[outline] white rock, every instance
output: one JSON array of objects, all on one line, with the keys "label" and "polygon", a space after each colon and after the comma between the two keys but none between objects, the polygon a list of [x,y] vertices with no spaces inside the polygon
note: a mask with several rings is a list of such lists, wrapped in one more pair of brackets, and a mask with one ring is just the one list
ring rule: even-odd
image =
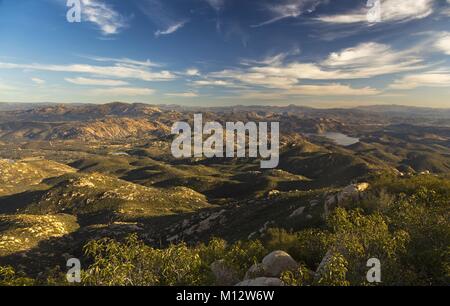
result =
[{"label": "white rock", "polygon": [[266,272],[266,276],[278,277],[284,272],[290,270],[295,270],[298,266],[295,260],[287,253],[283,251],[274,251],[268,255],[263,259],[262,263]]},{"label": "white rock", "polygon": [[263,264],[257,263],[259,264],[256,264],[252,265],[246,273],[244,280],[254,279],[255,278],[260,277],[264,277],[266,272]]}]

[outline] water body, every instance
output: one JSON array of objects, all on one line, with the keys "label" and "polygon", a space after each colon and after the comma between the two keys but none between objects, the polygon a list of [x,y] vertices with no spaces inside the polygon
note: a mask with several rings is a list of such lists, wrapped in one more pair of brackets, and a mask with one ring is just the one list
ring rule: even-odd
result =
[{"label": "water body", "polygon": [[337,144],[343,146],[349,146],[354,144],[359,143],[360,139],[359,138],[351,137],[341,133],[335,132],[326,132],[318,135],[329,139],[334,141]]}]

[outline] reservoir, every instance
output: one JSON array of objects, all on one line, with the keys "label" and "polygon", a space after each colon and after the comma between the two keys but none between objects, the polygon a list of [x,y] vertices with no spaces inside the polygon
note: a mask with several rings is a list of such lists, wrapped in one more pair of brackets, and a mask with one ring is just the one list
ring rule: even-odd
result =
[{"label": "reservoir", "polygon": [[320,136],[325,137],[329,139],[334,141],[337,144],[343,146],[349,146],[357,143],[360,141],[359,138],[351,137],[341,133],[335,132],[324,132],[326,133],[318,134],[318,136]]}]

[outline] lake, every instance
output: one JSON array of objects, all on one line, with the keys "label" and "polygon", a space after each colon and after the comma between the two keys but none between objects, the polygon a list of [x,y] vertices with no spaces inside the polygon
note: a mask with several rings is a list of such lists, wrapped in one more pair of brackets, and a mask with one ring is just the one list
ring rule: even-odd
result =
[{"label": "lake", "polygon": [[349,146],[357,143],[360,141],[359,138],[351,137],[341,133],[335,132],[326,132],[318,135],[329,139],[334,141],[337,144],[343,146]]}]

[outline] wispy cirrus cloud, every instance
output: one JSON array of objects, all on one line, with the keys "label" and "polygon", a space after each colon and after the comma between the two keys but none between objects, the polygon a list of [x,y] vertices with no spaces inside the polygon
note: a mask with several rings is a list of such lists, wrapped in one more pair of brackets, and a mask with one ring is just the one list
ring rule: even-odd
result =
[{"label": "wispy cirrus cloud", "polygon": [[35,77],[31,79],[36,85],[43,85],[47,82],[45,80]]},{"label": "wispy cirrus cloud", "polygon": [[291,88],[287,93],[289,95],[295,95],[318,96],[352,96],[356,95],[361,96],[365,96],[376,95],[382,92],[374,88],[368,86],[360,88],[355,88],[350,86],[337,83],[330,83],[332,84],[316,85],[302,85]]},{"label": "wispy cirrus cloud", "polygon": [[117,64],[105,66],[84,64],[52,65],[54,64],[39,64],[35,63],[31,64],[23,64],[0,62],[0,69],[24,69],[42,71],[56,72],[77,73],[106,77],[124,79],[134,79],[146,81],[167,81],[175,79],[176,75],[171,72],[166,70],[160,71],[152,71],[146,67],[136,66],[126,66]]},{"label": "wispy cirrus cloud", "polygon": [[[381,2],[381,22],[403,22],[418,19],[422,19],[431,15],[433,11],[435,0],[385,0]],[[368,22],[367,14],[370,8],[368,7],[363,7],[363,8],[342,14],[322,16],[318,17],[317,20],[327,23],[340,24],[346,24]]]},{"label": "wispy cirrus cloud", "polygon": [[128,85],[128,82],[123,81],[119,80],[101,79],[96,79],[80,77],[76,77],[78,78],[65,78],[65,81],[77,85],[98,86],[109,86],[111,87]]},{"label": "wispy cirrus cloud", "polygon": [[263,4],[272,16],[270,19],[254,25],[251,27],[259,27],[271,24],[287,18],[296,18],[304,14],[314,12],[319,5],[330,2],[327,0],[281,0],[283,1],[271,2],[266,2]]},{"label": "wispy cirrus cloud", "polygon": [[171,3],[165,1],[157,0],[136,0],[136,4],[140,11],[158,28],[154,33],[155,37],[159,37],[165,35],[169,35],[174,33],[181,29],[187,24],[189,20],[184,16],[184,12],[180,13]]},{"label": "wispy cirrus cloud", "polygon": [[90,22],[98,26],[98,27],[104,35],[111,35],[119,33],[121,30],[127,26],[126,18],[123,16],[109,4],[103,1],[99,0],[82,0],[82,12],[83,20]]},{"label": "wispy cirrus cloud", "polygon": [[165,35],[173,34],[174,33],[180,29],[184,27],[187,22],[188,21],[183,21],[174,24],[168,27],[167,29],[163,30],[158,30],[154,33],[155,37],[159,37]]},{"label": "wispy cirrus cloud", "polygon": [[170,97],[187,98],[194,98],[199,96],[198,93],[192,92],[182,92],[180,93],[166,93],[165,95]]},{"label": "wispy cirrus cloud", "polygon": [[439,51],[444,53],[448,55],[450,55],[450,32],[444,32],[436,35],[436,41],[434,44],[435,48]]},{"label": "wispy cirrus cloud", "polygon": [[161,67],[164,65],[157,63],[153,62],[148,59],[146,60],[137,60],[126,58],[113,58],[109,57],[89,56],[81,56],[81,57],[95,61],[102,62],[108,62],[117,64],[123,66],[132,66],[153,67]]},{"label": "wispy cirrus cloud", "polygon": [[205,79],[201,80],[197,80],[192,82],[191,84],[195,86],[202,87],[219,87],[238,88],[243,88],[244,86],[231,81],[232,80],[226,80],[208,79]]},{"label": "wispy cirrus cloud", "polygon": [[398,90],[409,90],[420,87],[450,87],[450,73],[447,71],[430,71],[432,72],[427,72],[416,74],[407,75],[400,79],[396,81],[388,87],[391,89]]},{"label": "wispy cirrus cloud", "polygon": [[225,5],[226,0],[205,0],[215,11],[219,11],[223,9]]},{"label": "wispy cirrus cloud", "polygon": [[209,73],[204,80],[196,81],[196,85],[221,86],[229,86],[233,84],[250,87],[258,86],[267,88],[287,90],[299,85],[304,80],[337,80],[366,79],[377,76],[416,70],[426,67],[422,58],[416,54],[414,49],[405,51],[397,51],[387,45],[373,42],[364,43],[329,54],[325,59],[317,62],[301,62],[296,60],[285,62],[283,56],[275,57],[270,60],[264,60],[249,66],[248,64],[243,67],[228,69]]},{"label": "wispy cirrus cloud", "polygon": [[102,96],[149,96],[154,94],[156,90],[148,88],[132,87],[115,87],[117,88],[96,89],[91,91],[92,94]]},{"label": "wispy cirrus cloud", "polygon": [[329,97],[348,96],[372,96],[381,94],[380,90],[368,86],[360,88],[356,88],[349,85],[337,83],[329,83],[325,84],[318,84],[300,85],[292,87],[287,90],[281,91],[242,91],[239,96],[240,99],[262,100],[270,100],[289,99],[294,97],[307,96]]}]

